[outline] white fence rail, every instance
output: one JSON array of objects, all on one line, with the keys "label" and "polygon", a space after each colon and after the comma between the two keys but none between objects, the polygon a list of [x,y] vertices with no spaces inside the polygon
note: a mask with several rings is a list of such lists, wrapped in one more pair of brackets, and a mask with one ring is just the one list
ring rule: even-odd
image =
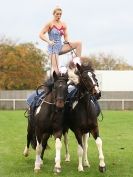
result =
[{"label": "white fence rail", "polygon": [[[11,104],[13,104],[10,106],[14,109],[12,110],[16,110],[16,106],[17,102],[25,102],[26,104],[26,99],[0,99],[0,106],[2,102],[12,102]],[[5,104],[5,110],[6,108],[6,103]],[[1,107],[2,107],[2,106],[1,105]]]},{"label": "white fence rail", "polygon": [[[106,105],[110,104],[111,106],[111,101],[113,105],[113,103],[118,103],[119,101],[120,105],[120,109],[122,110],[126,110],[124,109],[129,110],[127,109],[132,110],[133,110],[133,99],[100,99],[99,102],[103,103],[104,101]],[[129,103],[127,107],[126,103]],[[114,104],[115,105],[111,107],[115,107],[116,104]]]},{"label": "white fence rail", "polygon": [[[133,110],[133,99],[100,99],[99,102],[100,104],[102,109],[107,109],[105,110],[111,109],[109,110],[113,109],[112,110],[118,109],[116,110]],[[0,99],[0,109],[12,109],[14,110],[19,109],[23,109],[27,107],[26,100],[27,99]],[[19,107],[18,105],[19,103]]]}]

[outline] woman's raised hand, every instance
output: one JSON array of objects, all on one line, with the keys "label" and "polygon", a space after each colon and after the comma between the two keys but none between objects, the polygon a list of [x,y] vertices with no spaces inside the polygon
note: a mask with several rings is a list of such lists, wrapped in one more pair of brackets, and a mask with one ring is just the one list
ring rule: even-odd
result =
[{"label": "woman's raised hand", "polygon": [[49,41],[48,44],[52,46],[55,44],[55,41]]}]

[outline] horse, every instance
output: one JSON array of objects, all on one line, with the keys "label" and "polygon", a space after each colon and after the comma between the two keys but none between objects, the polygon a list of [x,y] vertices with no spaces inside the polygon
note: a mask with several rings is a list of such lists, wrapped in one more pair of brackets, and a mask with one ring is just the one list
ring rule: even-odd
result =
[{"label": "horse", "polygon": [[[66,127],[64,130],[65,138],[67,138],[66,133],[68,129],[71,129],[75,136],[78,143],[78,156],[79,160],[78,165],[78,171],[83,171],[83,166],[87,166],[90,167],[89,160],[88,162],[87,155],[87,149],[88,145],[87,144],[88,134],[92,134],[92,135],[95,140],[98,150],[100,163],[99,164],[99,171],[103,173],[106,169],[103,152],[102,149],[102,140],[99,135],[99,131],[97,115],[94,102],[93,102],[91,96],[97,94],[101,94],[97,85],[97,81],[94,73],[92,67],[88,65],[88,67],[81,66],[77,63],[77,73],[79,77],[79,82],[77,86],[77,91],[76,98],[71,107],[67,104],[66,103],[64,114],[65,119],[64,117]],[[67,154],[69,154],[68,151],[68,147],[67,145],[66,150]]]},{"label": "horse", "polygon": [[61,140],[61,136],[62,138],[64,120],[63,119],[64,111],[64,107],[66,99],[68,89],[67,87],[68,75],[66,74],[61,74],[57,75],[54,71],[53,76],[54,80],[54,84],[52,88],[52,91],[47,95],[46,96],[38,108],[36,109],[34,117],[35,121],[35,133],[37,142],[36,149],[36,155],[35,166],[34,171],[37,172],[40,170],[42,163],[41,154],[43,151],[41,150],[45,150],[47,143],[47,141],[51,135],[53,135],[55,139],[55,146],[56,150],[55,163],[54,172],[59,173],[61,172],[61,167],[60,163],[61,155],[61,145],[62,147]]}]

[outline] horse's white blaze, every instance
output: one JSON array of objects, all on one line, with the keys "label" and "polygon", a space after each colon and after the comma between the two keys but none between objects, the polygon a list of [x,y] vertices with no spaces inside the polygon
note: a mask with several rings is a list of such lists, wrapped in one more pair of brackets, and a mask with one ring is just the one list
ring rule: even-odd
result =
[{"label": "horse's white blaze", "polygon": [[36,155],[35,166],[34,170],[40,170],[40,166],[42,165],[42,161],[40,157],[42,150],[42,145],[38,143],[38,140],[37,142],[36,151]]},{"label": "horse's white blaze", "polygon": [[55,164],[56,169],[57,168],[61,168],[60,164],[61,160],[61,150],[62,144],[60,139],[58,138],[56,138],[55,146],[56,150]]},{"label": "horse's white blaze", "polygon": [[83,157],[83,149],[80,144],[79,146],[78,144],[78,152],[79,162],[78,167],[78,171],[83,171],[82,159]]},{"label": "horse's white blaze", "polygon": [[93,78],[92,75],[92,73],[90,72],[88,72],[88,75],[92,81],[92,82],[95,86],[95,89],[97,93],[100,93],[100,91],[97,85],[96,84],[96,83]]},{"label": "horse's white blaze", "polygon": [[78,103],[78,101],[75,101],[72,106],[73,110],[75,108]]},{"label": "horse's white blaze", "polygon": [[93,84],[95,85],[96,84],[92,76],[92,73],[90,72],[88,72],[88,75],[92,81]]},{"label": "horse's white blaze", "polygon": [[102,149],[102,141],[100,137],[99,136],[96,140],[96,144],[98,149],[100,162],[99,165],[101,167],[105,167],[104,157]]}]

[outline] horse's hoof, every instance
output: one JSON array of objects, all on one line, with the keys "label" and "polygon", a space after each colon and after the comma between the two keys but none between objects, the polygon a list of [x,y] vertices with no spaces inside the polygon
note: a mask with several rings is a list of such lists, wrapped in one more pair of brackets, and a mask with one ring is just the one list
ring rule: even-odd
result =
[{"label": "horse's hoof", "polygon": [[35,163],[34,172],[37,173],[40,171],[40,167],[41,167],[40,163]]},{"label": "horse's hoof", "polygon": [[26,158],[27,157],[29,156],[29,152],[25,152],[24,150],[23,154]]},{"label": "horse's hoof", "polygon": [[99,166],[99,170],[102,174],[103,173],[106,171],[106,166],[102,167]]},{"label": "horse's hoof", "polygon": [[57,167],[54,167],[54,173],[60,173],[61,172],[61,168]]},{"label": "horse's hoof", "polygon": [[26,146],[23,153],[23,155],[26,157],[30,156],[29,155],[29,151]]},{"label": "horse's hoof", "polygon": [[83,162],[83,166],[86,167],[90,168],[90,165],[88,161],[84,161],[86,162]]},{"label": "horse's hoof", "polygon": [[83,167],[78,167],[78,171],[81,172],[83,172],[83,170],[84,172]]},{"label": "horse's hoof", "polygon": [[70,155],[66,155],[65,160],[66,162],[70,162]]},{"label": "horse's hoof", "polygon": [[44,165],[43,164],[43,160],[41,158],[40,160],[40,166]]},{"label": "horse's hoof", "polygon": [[40,171],[40,169],[35,169],[34,167],[34,172],[37,173],[41,172]]},{"label": "horse's hoof", "polygon": [[27,157],[30,155],[27,153],[23,153],[24,156]]}]

